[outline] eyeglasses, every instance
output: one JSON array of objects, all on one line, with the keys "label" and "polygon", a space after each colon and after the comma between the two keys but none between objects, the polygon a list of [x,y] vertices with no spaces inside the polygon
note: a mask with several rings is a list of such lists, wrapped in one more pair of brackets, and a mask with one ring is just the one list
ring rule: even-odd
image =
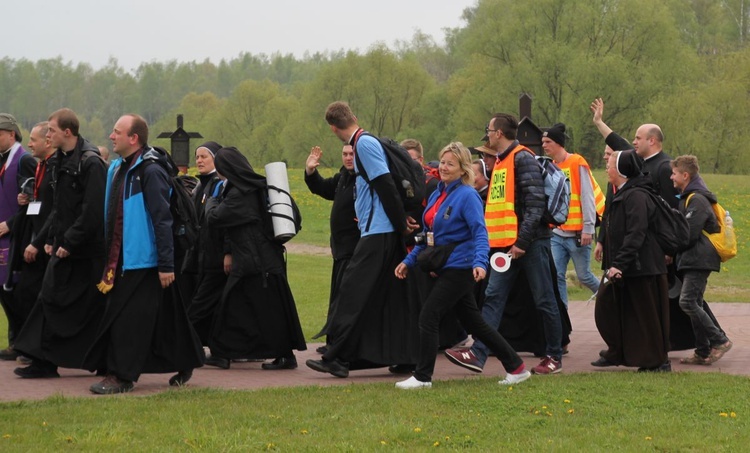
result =
[{"label": "eyeglasses", "polygon": [[494,132],[498,131],[497,129],[495,130],[490,129],[489,126],[486,126],[484,130],[485,130],[485,134],[488,134],[490,132]]}]

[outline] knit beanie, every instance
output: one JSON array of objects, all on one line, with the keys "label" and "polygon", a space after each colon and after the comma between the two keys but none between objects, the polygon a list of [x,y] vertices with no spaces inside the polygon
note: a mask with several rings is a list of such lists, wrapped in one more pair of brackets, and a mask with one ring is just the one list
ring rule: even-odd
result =
[{"label": "knit beanie", "polygon": [[549,128],[548,130],[543,133],[543,137],[546,137],[552,140],[564,148],[566,137],[565,132],[566,128],[565,124],[561,123],[557,123]]}]

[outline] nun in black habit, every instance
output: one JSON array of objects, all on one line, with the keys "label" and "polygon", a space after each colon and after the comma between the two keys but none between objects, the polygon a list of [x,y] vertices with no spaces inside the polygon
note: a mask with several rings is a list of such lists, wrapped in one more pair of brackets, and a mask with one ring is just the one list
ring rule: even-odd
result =
[{"label": "nun in black habit", "polygon": [[199,182],[193,193],[193,200],[200,228],[197,242],[193,246],[189,253],[189,258],[186,262],[186,267],[196,274],[197,287],[188,308],[188,315],[203,344],[207,346],[213,317],[220,300],[227,278],[224,267],[224,233],[222,229],[209,226],[206,216],[207,201],[212,197],[218,197],[223,185],[215,169],[215,154],[223,146],[210,140],[196,148],[195,153]]},{"label": "nun in black habit", "polygon": [[273,362],[262,364],[263,370],[294,369],[297,365],[293,350],[306,350],[306,345],[292,294],[287,279],[283,246],[273,241],[273,228],[267,208],[265,177],[255,173],[246,158],[234,146],[216,151],[215,164],[218,173],[225,181],[223,192],[218,198],[210,198],[206,204],[206,218],[210,226],[224,228],[227,247],[231,255],[231,269],[221,300],[215,314],[209,341],[212,357],[206,363],[228,369],[230,359],[246,358],[251,359],[276,358]]}]

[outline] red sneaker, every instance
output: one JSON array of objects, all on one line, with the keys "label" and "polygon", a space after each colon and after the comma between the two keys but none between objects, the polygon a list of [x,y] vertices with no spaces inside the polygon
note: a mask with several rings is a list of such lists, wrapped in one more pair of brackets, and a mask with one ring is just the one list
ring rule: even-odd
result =
[{"label": "red sneaker", "polygon": [[540,364],[531,369],[534,374],[545,375],[559,373],[562,369],[562,365],[561,361],[558,361],[551,357],[547,356],[540,363]]},{"label": "red sneaker", "polygon": [[481,373],[483,370],[483,365],[470,349],[448,349],[444,351],[445,356],[453,363],[477,373]]}]

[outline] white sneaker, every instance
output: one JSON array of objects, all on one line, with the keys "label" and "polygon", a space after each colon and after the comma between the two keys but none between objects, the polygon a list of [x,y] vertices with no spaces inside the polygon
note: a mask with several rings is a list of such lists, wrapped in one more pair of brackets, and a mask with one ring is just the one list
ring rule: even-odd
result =
[{"label": "white sneaker", "polygon": [[403,381],[397,382],[395,385],[396,388],[409,390],[416,389],[427,388],[431,388],[432,384],[431,382],[423,382],[418,380],[413,376],[408,379]]},{"label": "white sneaker", "polygon": [[522,372],[517,374],[507,374],[505,378],[497,383],[501,385],[512,385],[520,383],[528,379],[532,375],[527,369]]}]

